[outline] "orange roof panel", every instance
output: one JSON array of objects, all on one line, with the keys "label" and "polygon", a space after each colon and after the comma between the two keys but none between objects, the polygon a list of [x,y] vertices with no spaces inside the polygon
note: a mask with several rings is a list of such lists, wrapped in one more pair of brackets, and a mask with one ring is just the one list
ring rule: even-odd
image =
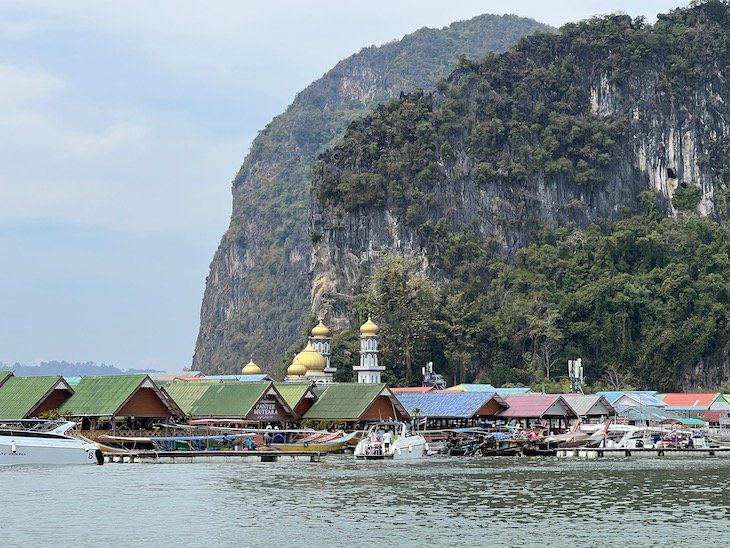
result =
[{"label": "orange roof panel", "polygon": [[668,406],[675,407],[709,407],[717,397],[717,393],[668,393],[663,395],[662,401]]}]

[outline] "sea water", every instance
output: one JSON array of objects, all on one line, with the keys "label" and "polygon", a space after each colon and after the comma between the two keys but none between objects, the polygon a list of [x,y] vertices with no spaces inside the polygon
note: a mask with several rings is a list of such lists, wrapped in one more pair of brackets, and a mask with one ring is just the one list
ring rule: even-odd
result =
[{"label": "sea water", "polygon": [[5,546],[49,547],[112,546],[258,546],[262,547],[463,546],[635,546],[726,545],[730,532],[730,459],[706,456],[676,457],[634,457],[597,460],[503,457],[436,457],[410,462],[362,462],[345,455],[328,455],[319,463],[301,462],[206,464],[107,464],[103,466],[10,466],[0,468],[0,545]]}]

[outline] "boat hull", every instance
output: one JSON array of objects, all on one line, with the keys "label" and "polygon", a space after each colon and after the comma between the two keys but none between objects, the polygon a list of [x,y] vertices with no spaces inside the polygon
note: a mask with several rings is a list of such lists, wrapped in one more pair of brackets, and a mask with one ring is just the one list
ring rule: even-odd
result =
[{"label": "boat hull", "polygon": [[530,447],[523,447],[522,451],[522,455],[531,457],[534,456],[557,456],[558,448],[546,449]]},{"label": "boat hull", "polygon": [[282,444],[271,444],[270,447],[282,452],[303,453],[309,452],[314,453],[331,453],[344,451],[343,450],[347,442],[337,442],[335,443],[314,443],[302,444],[298,443]]},{"label": "boat hull", "polygon": [[318,441],[318,440],[288,443],[271,443],[270,447],[283,452],[308,453],[306,452],[317,453],[332,453],[343,452],[346,446],[352,443],[357,433],[353,433],[341,435],[335,439]]},{"label": "boat hull", "polygon": [[89,464],[96,465],[103,464],[104,460],[103,455],[100,450],[93,445],[74,438],[60,438],[56,439],[40,438],[32,438],[3,436],[4,439],[0,439],[0,465],[74,465]]},{"label": "boat hull", "polygon": [[376,446],[378,442],[372,443],[365,441],[360,442],[356,448],[354,453],[354,457],[359,460],[410,460],[423,458],[426,454],[427,448],[427,444],[424,438],[420,436],[415,436],[400,440],[386,451]]}]

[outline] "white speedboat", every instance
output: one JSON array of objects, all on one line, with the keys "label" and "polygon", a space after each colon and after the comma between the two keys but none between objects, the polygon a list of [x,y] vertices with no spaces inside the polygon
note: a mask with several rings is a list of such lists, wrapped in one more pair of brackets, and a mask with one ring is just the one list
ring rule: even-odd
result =
[{"label": "white speedboat", "polygon": [[361,460],[402,460],[423,458],[427,453],[428,448],[426,440],[421,434],[412,430],[408,424],[398,421],[382,421],[370,425],[366,431],[364,437],[357,445],[354,451],[354,458]]},{"label": "white speedboat", "polygon": [[52,420],[19,420],[0,422],[0,465],[27,464],[41,464],[45,465],[66,464],[103,464],[104,460],[102,452],[94,444],[79,438],[68,435],[68,431],[75,426],[75,422]]}]

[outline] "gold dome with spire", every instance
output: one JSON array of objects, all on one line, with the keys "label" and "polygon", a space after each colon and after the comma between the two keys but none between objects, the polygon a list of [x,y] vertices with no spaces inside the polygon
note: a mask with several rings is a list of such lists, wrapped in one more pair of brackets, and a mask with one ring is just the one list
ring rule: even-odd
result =
[{"label": "gold dome with spire", "polygon": [[249,362],[242,369],[242,374],[247,375],[253,375],[262,373],[261,368],[254,362],[252,357]]},{"label": "gold dome with spire", "polygon": [[307,371],[307,367],[298,361],[299,355],[296,355],[292,363],[287,369],[287,375],[292,377],[297,376],[301,376],[305,375]]},{"label": "gold dome with spire", "polygon": [[312,347],[311,342],[308,342],[306,348],[296,356],[294,361],[299,363],[305,367],[307,371],[319,372],[324,370],[326,366],[326,361],[324,357]]},{"label": "gold dome with spire", "polygon": [[361,335],[366,336],[371,336],[378,335],[379,328],[371,319],[370,314],[367,321],[360,327],[360,331]]},{"label": "gold dome with spire", "polygon": [[319,319],[319,323],[312,329],[311,334],[312,338],[326,338],[330,337],[331,333],[330,329],[323,323],[322,319]]}]

